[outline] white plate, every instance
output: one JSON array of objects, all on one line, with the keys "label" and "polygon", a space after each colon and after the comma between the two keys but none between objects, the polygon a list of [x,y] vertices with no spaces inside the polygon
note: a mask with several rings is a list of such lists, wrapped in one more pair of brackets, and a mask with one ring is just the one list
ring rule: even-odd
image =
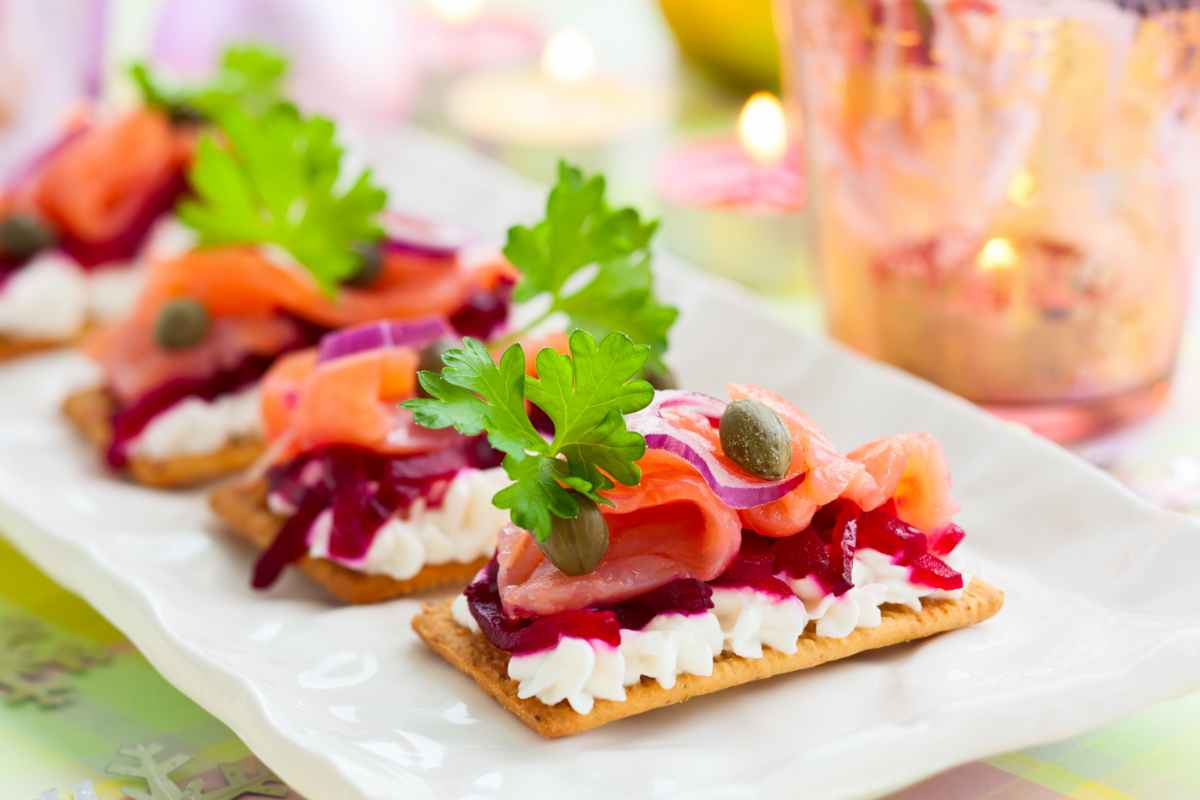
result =
[{"label": "white plate", "polygon": [[[669,797],[858,796],[893,788],[959,762],[1078,733],[1148,703],[1200,687],[1200,526],[1150,507],[1063,450],[995,421],[964,403],[891,370],[870,364],[771,321],[733,288],[669,266],[660,278],[666,294],[685,309],[672,359],[691,387],[713,391],[732,380],[766,383],[800,402],[845,449],[879,435],[914,429],[931,430],[947,448],[970,542],[984,576],[1008,592],[1002,615],[978,628],[726,692],[558,742],[544,742],[511,718],[465,678],[425,651],[408,628],[418,600],[365,608],[337,608],[293,574],[268,594],[254,594],[247,585],[252,553],[213,532],[200,495],[155,493],[108,479],[56,415],[58,400],[88,375],[88,366],[70,354],[28,361],[0,369],[0,527],[57,580],[83,595],[130,637],[166,677],[232,728],[294,788],[312,798]],[[494,165],[414,134],[390,140],[386,173],[394,177],[399,201],[411,210],[495,234],[536,209],[541,195]]]}]

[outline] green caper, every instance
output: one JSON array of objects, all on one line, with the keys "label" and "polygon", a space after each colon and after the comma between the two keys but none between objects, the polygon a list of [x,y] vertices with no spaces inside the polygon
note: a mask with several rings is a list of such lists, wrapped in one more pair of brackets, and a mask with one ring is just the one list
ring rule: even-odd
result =
[{"label": "green caper", "polygon": [[54,229],[42,219],[32,214],[15,213],[0,221],[0,253],[17,260],[25,260],[54,245],[57,239]]},{"label": "green caper", "polygon": [[169,105],[167,109],[168,118],[171,124],[181,126],[193,126],[201,124],[207,120],[207,116],[201,111],[194,106],[184,102],[180,102]]},{"label": "green caper", "polygon": [[[441,372],[445,365],[443,358],[447,351],[462,347],[462,340],[450,337],[440,337],[424,347],[419,354],[418,367],[419,371]],[[423,388],[418,385],[418,395],[427,396]]]},{"label": "green caper", "polygon": [[167,350],[178,350],[187,349],[197,345],[205,338],[211,326],[211,319],[205,307],[193,298],[177,298],[165,305],[159,313],[155,327],[155,339],[159,346]]},{"label": "green caper", "polygon": [[678,388],[679,384],[674,372],[668,367],[664,365],[661,367],[649,366],[644,369],[643,375],[644,379],[652,385],[655,390],[666,390]]},{"label": "green caper", "polygon": [[538,542],[538,546],[549,561],[563,573],[570,576],[579,576],[593,571],[606,553],[609,545],[609,530],[602,514],[593,502],[585,496],[573,493],[579,505],[579,513],[574,519],[553,518],[550,536],[546,540]]},{"label": "green caper", "polygon": [[729,404],[720,419],[719,436],[723,452],[737,464],[752,475],[771,480],[778,480],[785,476],[791,464],[792,452],[791,436],[787,428],[772,409],[754,400],[744,399]]},{"label": "green caper", "polygon": [[382,272],[384,261],[383,252],[378,243],[365,243],[354,246],[354,250],[359,260],[359,269],[352,277],[344,282],[348,285],[358,288],[363,288],[371,286]]}]

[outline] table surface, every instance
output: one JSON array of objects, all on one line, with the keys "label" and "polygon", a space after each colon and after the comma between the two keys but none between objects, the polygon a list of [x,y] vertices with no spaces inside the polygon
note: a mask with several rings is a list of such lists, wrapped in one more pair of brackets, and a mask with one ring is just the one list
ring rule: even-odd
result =
[{"label": "table surface", "polygon": [[[266,771],[234,733],[169,685],[128,641],[83,601],[52,582],[0,537],[0,721],[0,785],[6,798],[114,800],[146,791],[143,779],[113,774],[137,745],[162,747],[161,757],[178,756],[168,777],[177,790],[144,795],[152,800],[176,798],[196,779],[202,800],[234,800],[242,796],[299,797],[275,782],[263,782]],[[1164,703],[1083,736],[962,766],[892,796],[906,800],[961,798],[1037,800],[1064,797],[1092,800],[1200,798],[1200,765],[1194,757],[1200,736],[1200,694]],[[567,20],[588,31],[636,30],[637,37],[600,36],[597,48],[602,64],[609,55],[623,70],[664,76],[678,96],[679,116],[657,142],[601,155],[600,162],[621,197],[656,210],[647,167],[675,137],[730,125],[739,99],[696,81],[661,53],[673,52],[650,3],[622,0],[580,13],[534,0],[517,0],[509,5],[540,8],[554,24]],[[1200,453],[1200,343],[1193,336],[1185,345],[1173,399],[1160,416],[1131,430],[1079,448],[1079,454],[1105,467],[1157,502],[1185,513],[1200,514]],[[820,314],[812,297],[802,295],[775,302],[776,310],[801,327],[817,329]],[[552,154],[491,152],[533,177],[547,176]],[[38,664],[38,653],[55,653],[74,670],[46,669]],[[436,113],[417,119],[418,124],[454,136]],[[16,703],[15,687],[30,697]]]}]

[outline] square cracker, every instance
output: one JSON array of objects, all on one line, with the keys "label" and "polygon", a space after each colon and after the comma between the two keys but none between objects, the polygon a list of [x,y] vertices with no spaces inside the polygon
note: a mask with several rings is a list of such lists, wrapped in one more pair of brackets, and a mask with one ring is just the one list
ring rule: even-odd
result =
[{"label": "square cracker", "polygon": [[[486,563],[488,559],[479,559],[466,563],[453,562],[442,564],[425,565],[412,579],[400,580],[385,575],[364,573],[349,569],[327,559],[303,557],[297,565],[312,579],[342,601],[353,604],[367,604],[381,602],[422,591],[450,586],[460,587],[468,584]],[[237,481],[217,488],[210,494],[210,505],[232,532],[263,550],[273,541],[285,520],[267,509],[266,501],[268,488],[265,479],[248,482]]]},{"label": "square cracker", "polygon": [[977,579],[969,585],[960,600],[926,600],[920,613],[903,606],[888,605],[883,608],[883,624],[876,628],[860,628],[841,640],[816,636],[811,625],[798,642],[797,653],[789,655],[765,646],[762,659],[749,659],[727,652],[714,659],[712,676],[680,675],[673,689],[664,689],[652,678],[643,677],[640,683],[626,687],[627,700],[621,702],[597,699],[590,714],[577,714],[565,701],[550,707],[535,698],[519,699],[517,682],[507,676],[509,654],[491,645],[481,634],[474,633],[457,624],[451,616],[451,600],[427,603],[411,623],[419,637],[449,663],[475,680],[484,690],[521,721],[543,737],[556,738],[580,733],[614,721],[739,685],[853,656],[859,653],[919,639],[982,622],[999,612],[1004,598],[1001,591]]},{"label": "square cracker", "polygon": [[[236,473],[252,465],[263,452],[263,444],[258,438],[237,438],[217,451],[158,459],[133,455],[129,459],[127,470],[130,477],[141,484],[158,488],[178,488],[201,483]],[[80,434],[102,453],[112,438],[111,418],[116,403],[109,390],[101,385],[75,391],[64,400],[61,410]]]}]

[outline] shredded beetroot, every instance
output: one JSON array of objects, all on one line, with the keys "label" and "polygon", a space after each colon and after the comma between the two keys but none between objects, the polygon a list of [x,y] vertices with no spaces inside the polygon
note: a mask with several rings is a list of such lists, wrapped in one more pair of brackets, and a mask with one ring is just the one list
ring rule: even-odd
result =
[{"label": "shredded beetroot", "polygon": [[859,546],[902,557],[906,561],[910,561],[925,553],[929,546],[928,537],[920,530],[902,521],[896,516],[893,502],[889,501],[884,506],[863,514],[859,518],[857,534]]},{"label": "shredded beetroot", "polygon": [[472,336],[486,341],[506,325],[510,311],[513,281],[502,277],[492,289],[480,289],[472,293],[460,308],[449,317],[449,322],[461,336]]},{"label": "shredded beetroot", "polygon": [[952,591],[963,588],[964,583],[962,575],[934,555],[926,553],[919,556],[910,563],[912,582],[940,590]]},{"label": "shredded beetroot", "polygon": [[712,582],[713,586],[729,588],[749,588],[779,597],[793,597],[792,589],[775,575],[779,572],[775,541],[744,530],[741,546],[737,555],[725,572]]},{"label": "shredded beetroot", "polygon": [[490,448],[484,437],[462,438],[457,446],[434,453],[399,457],[349,445],[333,445],[315,449],[271,470],[268,475],[269,491],[296,509],[255,565],[253,587],[265,588],[274,582],[287,566],[307,553],[311,525],[323,509],[333,510],[329,552],[335,558],[353,561],[365,556],[379,528],[394,514],[405,511],[420,498],[434,506],[441,502],[447,484],[464,468],[488,469],[499,465],[501,455]]},{"label": "shredded beetroot", "polygon": [[928,548],[931,553],[940,557],[945,557],[955,550],[965,537],[965,531],[957,524],[952,523],[928,535]]},{"label": "shredded beetroot", "polygon": [[839,596],[852,587],[853,557],[858,548],[874,549],[894,557],[897,563],[910,567],[913,582],[937,589],[961,589],[963,577],[940,559],[956,548],[965,535],[960,527],[952,524],[930,535],[900,520],[891,501],[869,512],[863,512],[852,502],[840,498],[822,508],[814,517],[808,528],[789,537],[766,539],[748,531],[743,533],[743,541],[762,539],[771,552],[774,572],[798,579],[813,575],[826,590]]},{"label": "shredded beetroot", "polygon": [[554,648],[563,636],[603,642],[613,647],[620,646],[621,629],[640,630],[662,613],[699,614],[712,608],[711,587],[696,579],[679,579],[629,600],[610,606],[569,611],[528,619],[510,618],[504,612],[497,584],[498,562],[493,558],[479,578],[464,591],[470,610],[488,641],[501,650],[517,654],[526,654]]}]

